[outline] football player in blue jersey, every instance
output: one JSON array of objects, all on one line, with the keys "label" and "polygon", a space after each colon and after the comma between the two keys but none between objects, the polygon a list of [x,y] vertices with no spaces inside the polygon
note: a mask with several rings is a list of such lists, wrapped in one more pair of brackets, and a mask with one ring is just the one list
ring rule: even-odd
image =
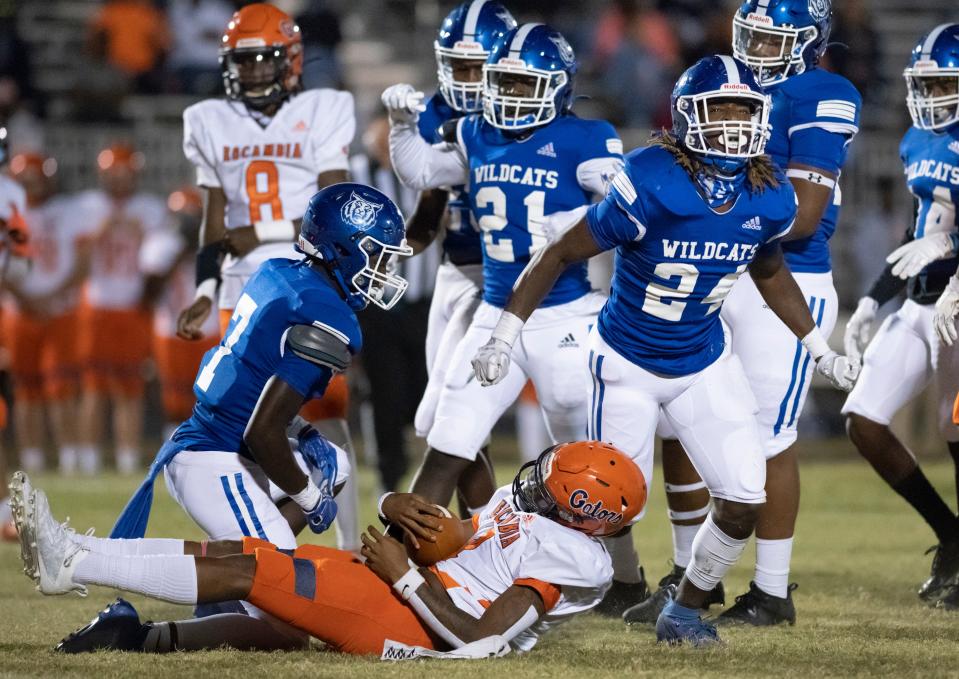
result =
[{"label": "football player in blue jersey", "polygon": [[[390,271],[396,257],[412,254],[404,239],[404,221],[397,207],[383,193],[360,184],[342,183],[323,188],[311,198],[303,217],[298,244],[304,260],[273,259],[266,261],[246,284],[222,342],[204,355],[193,389],[197,402],[192,415],[161,448],[145,480],[116,523],[111,538],[126,538],[130,553],[136,553],[149,518],[154,478],[163,471],[171,495],[212,540],[256,537],[290,550],[296,547],[296,533],[306,522],[315,533],[328,529],[337,513],[334,497],[349,472],[346,453],[329,442],[297,415],[304,401],[321,396],[334,374],[346,369],[363,342],[355,312],[371,302],[387,310],[398,302],[408,283]],[[244,603],[245,615],[234,612],[159,626],[144,644],[152,650],[215,648],[223,644],[260,649],[291,648],[304,644],[307,637]],[[85,636],[72,637],[62,651],[84,650]],[[99,538],[86,536],[77,538],[95,545]],[[293,455],[290,438],[295,440],[298,456]]]},{"label": "football player in blue jersey", "polygon": [[794,188],[764,154],[769,133],[770,102],[747,67],[727,56],[711,56],[697,62],[678,81],[671,97],[673,131],[627,156],[625,170],[613,179],[609,195],[580,221],[533,257],[520,277],[491,337],[473,359],[477,380],[486,385],[509,379],[511,358],[524,324],[565,269],[605,250],[616,249],[617,256],[610,297],[589,337],[589,365],[593,380],[587,437],[609,442],[633,457],[647,479],[652,475],[654,436],[660,418],[676,433],[706,485],[714,503],[692,546],[692,558],[678,586],[668,588],[669,601],[657,619],[657,638],[670,643],[711,644],[718,639],[715,628],[699,616],[709,594],[745,549],[765,498],[765,472],[762,438],[755,414],[757,407],[738,356],[728,350],[719,311],[739,278],[747,269],[762,299],[809,351],[819,372],[838,388],[849,390],[858,368],[830,349],[785,261],[781,241],[794,227],[797,213]]},{"label": "football player in blue jersey", "polygon": [[[483,234],[483,300],[451,358],[433,423],[427,437],[428,449],[412,491],[445,505],[465,470],[469,468],[496,421],[519,394],[528,377],[533,381],[555,442],[580,439],[586,426],[588,373],[585,367],[585,338],[604,299],[590,289],[584,262],[565,270],[528,325],[514,357],[519,368],[494,389],[483,389],[473,378],[469,360],[490,333],[516,279],[532,255],[546,245],[548,224],[559,222],[605,193],[607,182],[622,166],[622,143],[608,122],[578,119],[571,111],[577,62],[572,48],[560,33],[543,24],[525,24],[512,30],[495,46],[484,67],[483,112],[458,119],[449,143],[431,146],[415,128],[421,94],[392,87],[383,96],[391,117],[390,151],[396,173],[405,184],[418,190],[469,183],[470,213]],[[492,483],[482,494],[493,491]]]},{"label": "football player in blue jersey", "polygon": [[[772,98],[772,134],[765,150],[785,172],[797,194],[798,213],[794,228],[781,244],[785,259],[823,335],[830,337],[837,318],[838,304],[832,277],[828,242],[836,228],[841,199],[838,181],[851,142],[858,130],[862,97],[847,79],[817,67],[827,46],[831,28],[831,0],[744,0],[732,20],[734,57],[751,68],[764,91]],[[800,493],[796,440],[798,423],[811,383],[813,367],[811,356],[765,304],[750,276],[734,287],[721,314],[730,331],[732,351],[741,359],[752,391],[757,397],[764,454],[767,461],[767,499],[756,530],[757,553],[754,579],[747,592],[722,614],[720,621],[765,625],[796,621],[788,574]],[[661,580],[661,587],[678,581],[689,558],[692,541],[709,508],[709,495],[675,439],[664,430],[664,476],[674,541],[674,570]],[[628,623],[653,622],[666,599],[663,591],[624,614]]]},{"label": "football player in blue jersey", "polygon": [[[846,329],[847,351],[862,353],[878,308],[907,286],[907,298],[898,311],[887,318],[865,352],[862,377],[843,407],[850,439],[882,478],[922,516],[939,539],[930,576],[918,591],[921,599],[932,602],[945,595],[949,606],[959,605],[959,591],[955,587],[959,573],[959,520],[928,481],[910,450],[889,430],[892,416],[934,380],[939,392],[938,425],[959,472],[959,427],[952,420],[952,404],[959,386],[959,353],[944,322],[947,308],[954,304],[959,286],[953,277],[958,265],[959,223],[956,206],[959,202],[959,24],[942,24],[923,37],[914,49],[905,76],[908,88],[907,103],[913,122],[899,147],[907,184],[917,204],[915,223],[907,232],[904,244],[887,257],[888,266],[860,302]],[[936,301],[940,298],[942,338],[936,335]]]},{"label": "football player in blue jersey", "polygon": [[[468,191],[464,185],[423,191],[407,226],[407,240],[415,254],[423,251],[441,234],[443,261],[438,270],[430,308],[426,339],[426,360],[429,379],[414,419],[416,433],[425,439],[431,429],[452,353],[463,336],[481,299],[482,281],[482,249],[479,229],[471,215]],[[506,8],[494,0],[471,0],[458,6],[445,18],[434,43],[439,91],[427,100],[416,124],[421,136],[430,144],[443,142],[445,133],[455,132],[455,122],[464,116],[482,111],[482,68],[495,44],[517,24]],[[481,507],[492,480],[485,447],[470,473],[465,474],[460,484],[463,501],[467,506]],[[402,100],[415,92],[409,84],[394,85],[388,97]]]}]

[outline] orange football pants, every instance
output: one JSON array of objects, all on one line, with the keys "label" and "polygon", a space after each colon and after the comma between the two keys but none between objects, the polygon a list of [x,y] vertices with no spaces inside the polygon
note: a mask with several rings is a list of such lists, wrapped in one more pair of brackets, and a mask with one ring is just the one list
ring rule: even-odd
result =
[{"label": "orange football pants", "polygon": [[359,655],[381,654],[385,639],[432,649],[436,646],[430,634],[411,608],[386,584],[349,552],[313,545],[300,546],[291,555],[277,551],[273,544],[254,538],[243,538],[244,554],[254,554],[256,558],[256,571],[252,588],[247,599],[250,603],[321,640],[340,652]]},{"label": "orange football pants", "polygon": [[154,353],[161,390],[163,408],[167,421],[178,422],[190,418],[195,401],[193,386],[201,360],[206,352],[218,343],[217,337],[205,337],[198,341],[184,340],[175,336],[169,337],[157,335],[154,338]]},{"label": "orange football pants", "polygon": [[144,365],[151,355],[152,335],[152,319],[149,311],[140,309],[120,310],[86,308],[81,311],[80,354],[85,389],[98,392],[108,392],[115,396],[135,398],[142,396],[145,384]]},{"label": "orange football pants", "polygon": [[[333,376],[322,398],[310,400],[302,407],[300,415],[310,422],[315,422],[328,419],[347,419],[349,404],[349,390],[345,375],[341,373]],[[228,326],[233,313],[233,309],[219,309],[219,319],[221,336],[225,335]]]},{"label": "orange football pants", "polygon": [[80,366],[77,345],[78,318],[74,312],[46,319],[39,319],[23,313],[13,313],[4,316],[4,334],[7,339],[11,360],[10,369],[17,398],[25,402],[37,402],[49,399],[55,401],[75,396],[79,392]]}]

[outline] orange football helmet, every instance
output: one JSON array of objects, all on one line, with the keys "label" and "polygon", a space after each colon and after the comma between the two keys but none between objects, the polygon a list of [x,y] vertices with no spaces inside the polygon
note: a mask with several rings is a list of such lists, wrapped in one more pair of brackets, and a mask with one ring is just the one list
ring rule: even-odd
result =
[{"label": "orange football helmet", "polygon": [[144,155],[138,151],[129,143],[120,142],[114,143],[100,151],[97,157],[97,164],[100,171],[106,171],[121,167],[137,172],[141,170],[145,163]]},{"label": "orange football helmet", "polygon": [[630,523],[644,507],[647,499],[647,484],[640,469],[630,458],[610,444],[593,440],[560,444],[546,450],[537,459],[522,466],[513,481],[513,494],[519,510],[540,514],[571,528],[598,537],[615,534]]},{"label": "orange football helmet", "polygon": [[22,185],[27,195],[27,201],[30,206],[36,206],[42,204],[54,191],[55,185],[53,179],[57,170],[57,163],[55,159],[35,153],[20,153],[12,157],[9,166],[9,175]]},{"label": "orange football helmet", "polygon": [[262,2],[245,6],[233,15],[222,38],[219,59],[224,85],[228,98],[242,101],[253,109],[261,109],[281,101],[301,88],[300,80],[303,68],[303,51],[300,30],[289,15],[274,6]]}]

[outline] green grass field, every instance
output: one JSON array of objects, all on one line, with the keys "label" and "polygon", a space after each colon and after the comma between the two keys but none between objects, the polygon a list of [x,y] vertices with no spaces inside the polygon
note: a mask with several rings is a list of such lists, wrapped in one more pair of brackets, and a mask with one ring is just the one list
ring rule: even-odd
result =
[{"label": "green grass field", "polygon": [[[547,638],[529,655],[478,663],[434,661],[392,665],[315,650],[299,653],[244,653],[225,651],[161,656],[103,653],[82,657],[59,656],[50,650],[57,641],[115,596],[114,592],[93,587],[88,599],[42,597],[21,573],[17,546],[0,544],[0,675],[5,676],[266,676],[368,677],[372,675],[475,677],[477,672],[496,672],[498,676],[525,677],[720,676],[739,677],[798,676],[806,678],[864,676],[959,676],[959,615],[923,607],[913,593],[928,571],[929,559],[922,552],[934,542],[931,531],[861,461],[846,458],[838,462],[816,461],[803,465],[804,498],[793,565],[793,579],[801,585],[795,596],[799,619],[796,627],[724,631],[725,647],[708,651],[659,647],[651,630],[634,631],[617,622],[586,614]],[[136,482],[114,477],[84,480],[39,476],[33,481],[47,491],[58,519],[70,515],[75,528],[95,527],[105,534]],[[653,483],[649,512],[635,535],[649,576],[656,582],[666,569],[671,550],[660,479]],[[160,483],[149,535],[200,538],[198,530],[170,499]],[[159,620],[188,615],[189,610],[130,596],[144,618]],[[926,463],[927,473],[953,503],[952,465],[946,461]],[[752,573],[752,549],[725,582],[730,595],[743,592]],[[513,472],[500,466],[500,482],[506,482]],[[370,496],[371,478],[363,476],[364,496]]]}]

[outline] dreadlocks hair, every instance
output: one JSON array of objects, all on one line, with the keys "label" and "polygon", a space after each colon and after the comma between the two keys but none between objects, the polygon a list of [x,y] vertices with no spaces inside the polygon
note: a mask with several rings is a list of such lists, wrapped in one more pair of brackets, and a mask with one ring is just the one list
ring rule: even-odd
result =
[{"label": "dreadlocks hair", "polygon": [[[688,152],[671,132],[664,129],[651,135],[650,144],[661,147],[673,155],[677,164],[681,167],[692,177],[702,172],[710,171],[695,155]],[[768,154],[748,159],[747,164],[747,184],[751,193],[761,193],[768,188],[777,188],[780,183],[776,177],[773,163]]]}]

